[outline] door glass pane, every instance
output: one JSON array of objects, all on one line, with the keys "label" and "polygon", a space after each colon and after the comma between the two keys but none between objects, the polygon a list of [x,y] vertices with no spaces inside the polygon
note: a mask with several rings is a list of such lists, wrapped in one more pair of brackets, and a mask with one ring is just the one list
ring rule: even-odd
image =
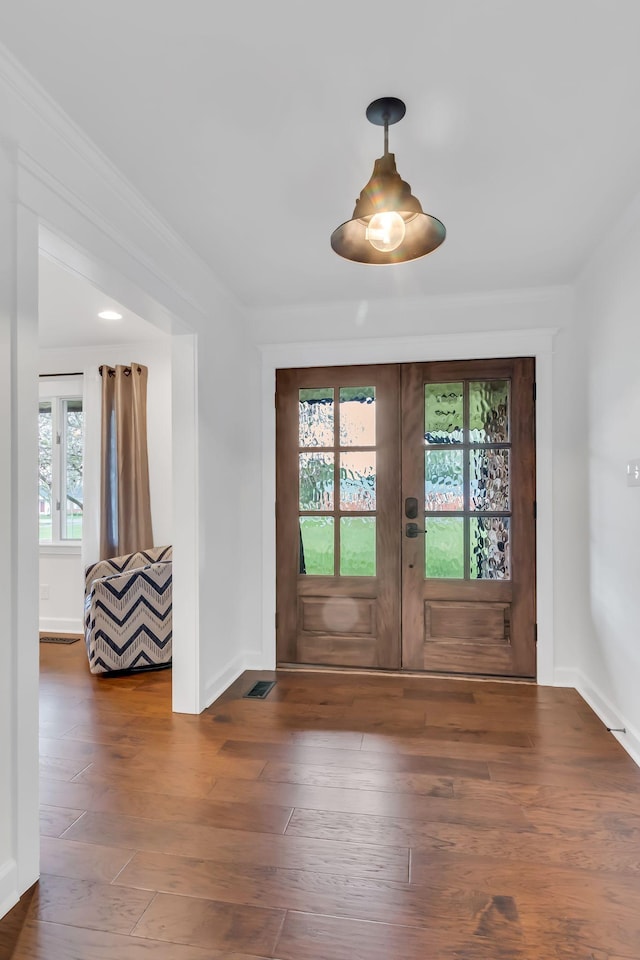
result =
[{"label": "door glass pane", "polygon": [[469,382],[469,417],[470,439],[471,443],[492,443],[509,441],[509,403],[510,381],[504,380]]},{"label": "door glass pane", "polygon": [[329,387],[299,390],[299,447],[325,447],[334,445],[334,389]]},{"label": "door glass pane", "polygon": [[64,400],[63,407],[64,416],[65,462],[65,508],[63,538],[77,540],[82,538],[83,497],[83,415],[82,402],[80,398]]},{"label": "door glass pane", "polygon": [[345,576],[376,576],[376,517],[341,517],[340,522],[340,575]]},{"label": "door glass pane", "polygon": [[470,451],[470,501],[472,509],[482,511],[508,511],[510,495],[509,458],[509,448],[498,449],[482,448]]},{"label": "door glass pane", "polygon": [[334,453],[304,453],[299,455],[299,509],[304,510],[332,510],[334,506]]},{"label": "door glass pane", "polygon": [[300,517],[300,557],[299,572],[311,575],[317,575],[334,576],[334,517]]},{"label": "door glass pane", "polygon": [[40,402],[39,407],[39,480],[38,484],[39,500],[39,542],[50,542],[52,538],[52,509],[53,505],[52,490],[52,412],[51,402]]},{"label": "door glass pane", "polygon": [[473,517],[470,521],[470,546],[471,560],[470,575],[472,579],[495,580],[510,580],[510,565],[509,518],[483,517]]},{"label": "door glass pane", "polygon": [[367,452],[340,453],[340,509],[353,511],[376,510],[376,453],[372,451]]},{"label": "door glass pane", "polygon": [[376,439],[375,406],[375,387],[341,387],[339,392],[340,404],[340,426],[339,430],[341,446],[375,446]]},{"label": "door glass pane", "polygon": [[463,485],[463,450],[445,449],[443,450],[426,450],[425,455],[425,509],[433,511],[451,510],[460,511],[464,509]]},{"label": "door glass pane", "polygon": [[463,383],[425,383],[425,441],[430,444],[443,443],[458,443],[463,441]]},{"label": "door glass pane", "polygon": [[464,578],[464,517],[425,517],[425,577],[430,578],[445,578],[460,579]]}]

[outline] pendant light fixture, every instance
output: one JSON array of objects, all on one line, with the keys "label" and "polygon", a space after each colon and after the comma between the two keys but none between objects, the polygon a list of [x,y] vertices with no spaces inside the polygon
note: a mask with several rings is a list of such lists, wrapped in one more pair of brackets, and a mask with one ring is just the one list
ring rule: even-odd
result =
[{"label": "pendant light fixture", "polygon": [[403,181],[396,169],[395,156],[388,151],[388,127],[404,117],[406,110],[404,102],[394,97],[385,97],[371,102],[366,111],[367,118],[372,124],[384,126],[384,155],[375,161],[372,176],[360,194],[351,219],[337,227],[331,235],[331,246],[337,254],[352,261],[374,264],[393,264],[417,259],[435,250],[445,239],[446,231],[442,221],[423,212],[420,202],[412,195],[410,185]]}]

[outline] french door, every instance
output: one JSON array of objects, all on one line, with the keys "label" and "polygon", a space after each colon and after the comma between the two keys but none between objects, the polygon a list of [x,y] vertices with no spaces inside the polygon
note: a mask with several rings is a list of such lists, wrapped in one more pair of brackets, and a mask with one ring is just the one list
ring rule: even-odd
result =
[{"label": "french door", "polygon": [[450,674],[535,677],[535,463],[533,358],[278,370],[276,384],[277,660],[286,663],[415,670]]}]

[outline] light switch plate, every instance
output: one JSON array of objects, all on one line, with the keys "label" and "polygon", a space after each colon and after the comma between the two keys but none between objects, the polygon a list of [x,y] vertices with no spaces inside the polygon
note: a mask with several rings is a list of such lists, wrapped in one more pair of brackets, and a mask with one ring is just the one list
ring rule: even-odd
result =
[{"label": "light switch plate", "polygon": [[633,459],[628,461],[627,466],[627,486],[640,486],[640,459]]}]

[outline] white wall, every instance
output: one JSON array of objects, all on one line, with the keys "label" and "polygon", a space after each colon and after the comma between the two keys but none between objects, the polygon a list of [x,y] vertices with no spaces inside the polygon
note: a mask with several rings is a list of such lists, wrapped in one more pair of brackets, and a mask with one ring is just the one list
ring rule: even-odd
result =
[{"label": "white wall", "polygon": [[[54,635],[61,633],[81,633],[83,628],[83,568],[80,547],[73,549],[66,549],[57,553],[40,547],[39,566],[39,630]],[[37,588],[33,588],[35,598]]]},{"label": "white wall", "polygon": [[[15,814],[15,799],[12,786],[16,773],[13,751],[15,742],[16,707],[12,687],[12,670],[15,654],[10,638],[11,630],[5,628],[0,634],[0,651],[5,667],[0,673],[0,731],[8,731],[10,735],[0,737],[0,768],[9,771],[9,776],[0,779],[0,916],[15,903],[15,890],[17,883],[17,855],[13,825]],[[0,418],[0,448],[5,453],[0,461],[0,596],[5,616],[10,627],[15,603],[14,594],[12,524],[11,507],[16,491],[11,465],[14,440],[11,419],[7,416]],[[16,278],[15,257],[0,262],[0,401],[5,409],[11,408],[16,375],[12,357],[15,334],[15,319],[14,302]],[[12,176],[11,159],[0,149],[0,242],[5,249],[15,251],[17,241],[14,221],[10,214],[15,192]]]},{"label": "white wall", "polygon": [[260,564],[261,560],[261,409],[259,356],[255,347],[241,334],[234,342],[229,339],[222,352],[218,333],[213,328],[208,335],[202,334],[199,339],[198,391],[200,423],[198,456],[202,481],[199,492],[201,522],[207,534],[200,537],[200,555],[205,584],[200,613],[200,631],[202,638],[201,680],[202,704],[211,703],[248,664],[247,660],[260,634],[261,592]]},{"label": "white wall", "polygon": [[606,242],[595,253],[581,275],[577,288],[576,319],[585,336],[588,396],[584,411],[588,432],[588,456],[585,472],[588,482],[588,508],[586,518],[589,566],[585,572],[588,591],[584,625],[576,638],[574,666],[575,683],[613,726],[627,728],[618,738],[640,763],[640,487],[627,486],[626,465],[629,459],[640,458],[640,220],[640,202],[633,203]]},{"label": "white wall", "polygon": [[0,146],[0,352],[0,400],[5,414],[0,418],[0,607],[3,618],[0,646],[0,917],[15,904],[20,893],[34,882],[38,874],[38,707],[38,656],[37,615],[32,588],[37,579],[37,425],[37,366],[37,220],[18,203],[15,152],[4,142]]}]

